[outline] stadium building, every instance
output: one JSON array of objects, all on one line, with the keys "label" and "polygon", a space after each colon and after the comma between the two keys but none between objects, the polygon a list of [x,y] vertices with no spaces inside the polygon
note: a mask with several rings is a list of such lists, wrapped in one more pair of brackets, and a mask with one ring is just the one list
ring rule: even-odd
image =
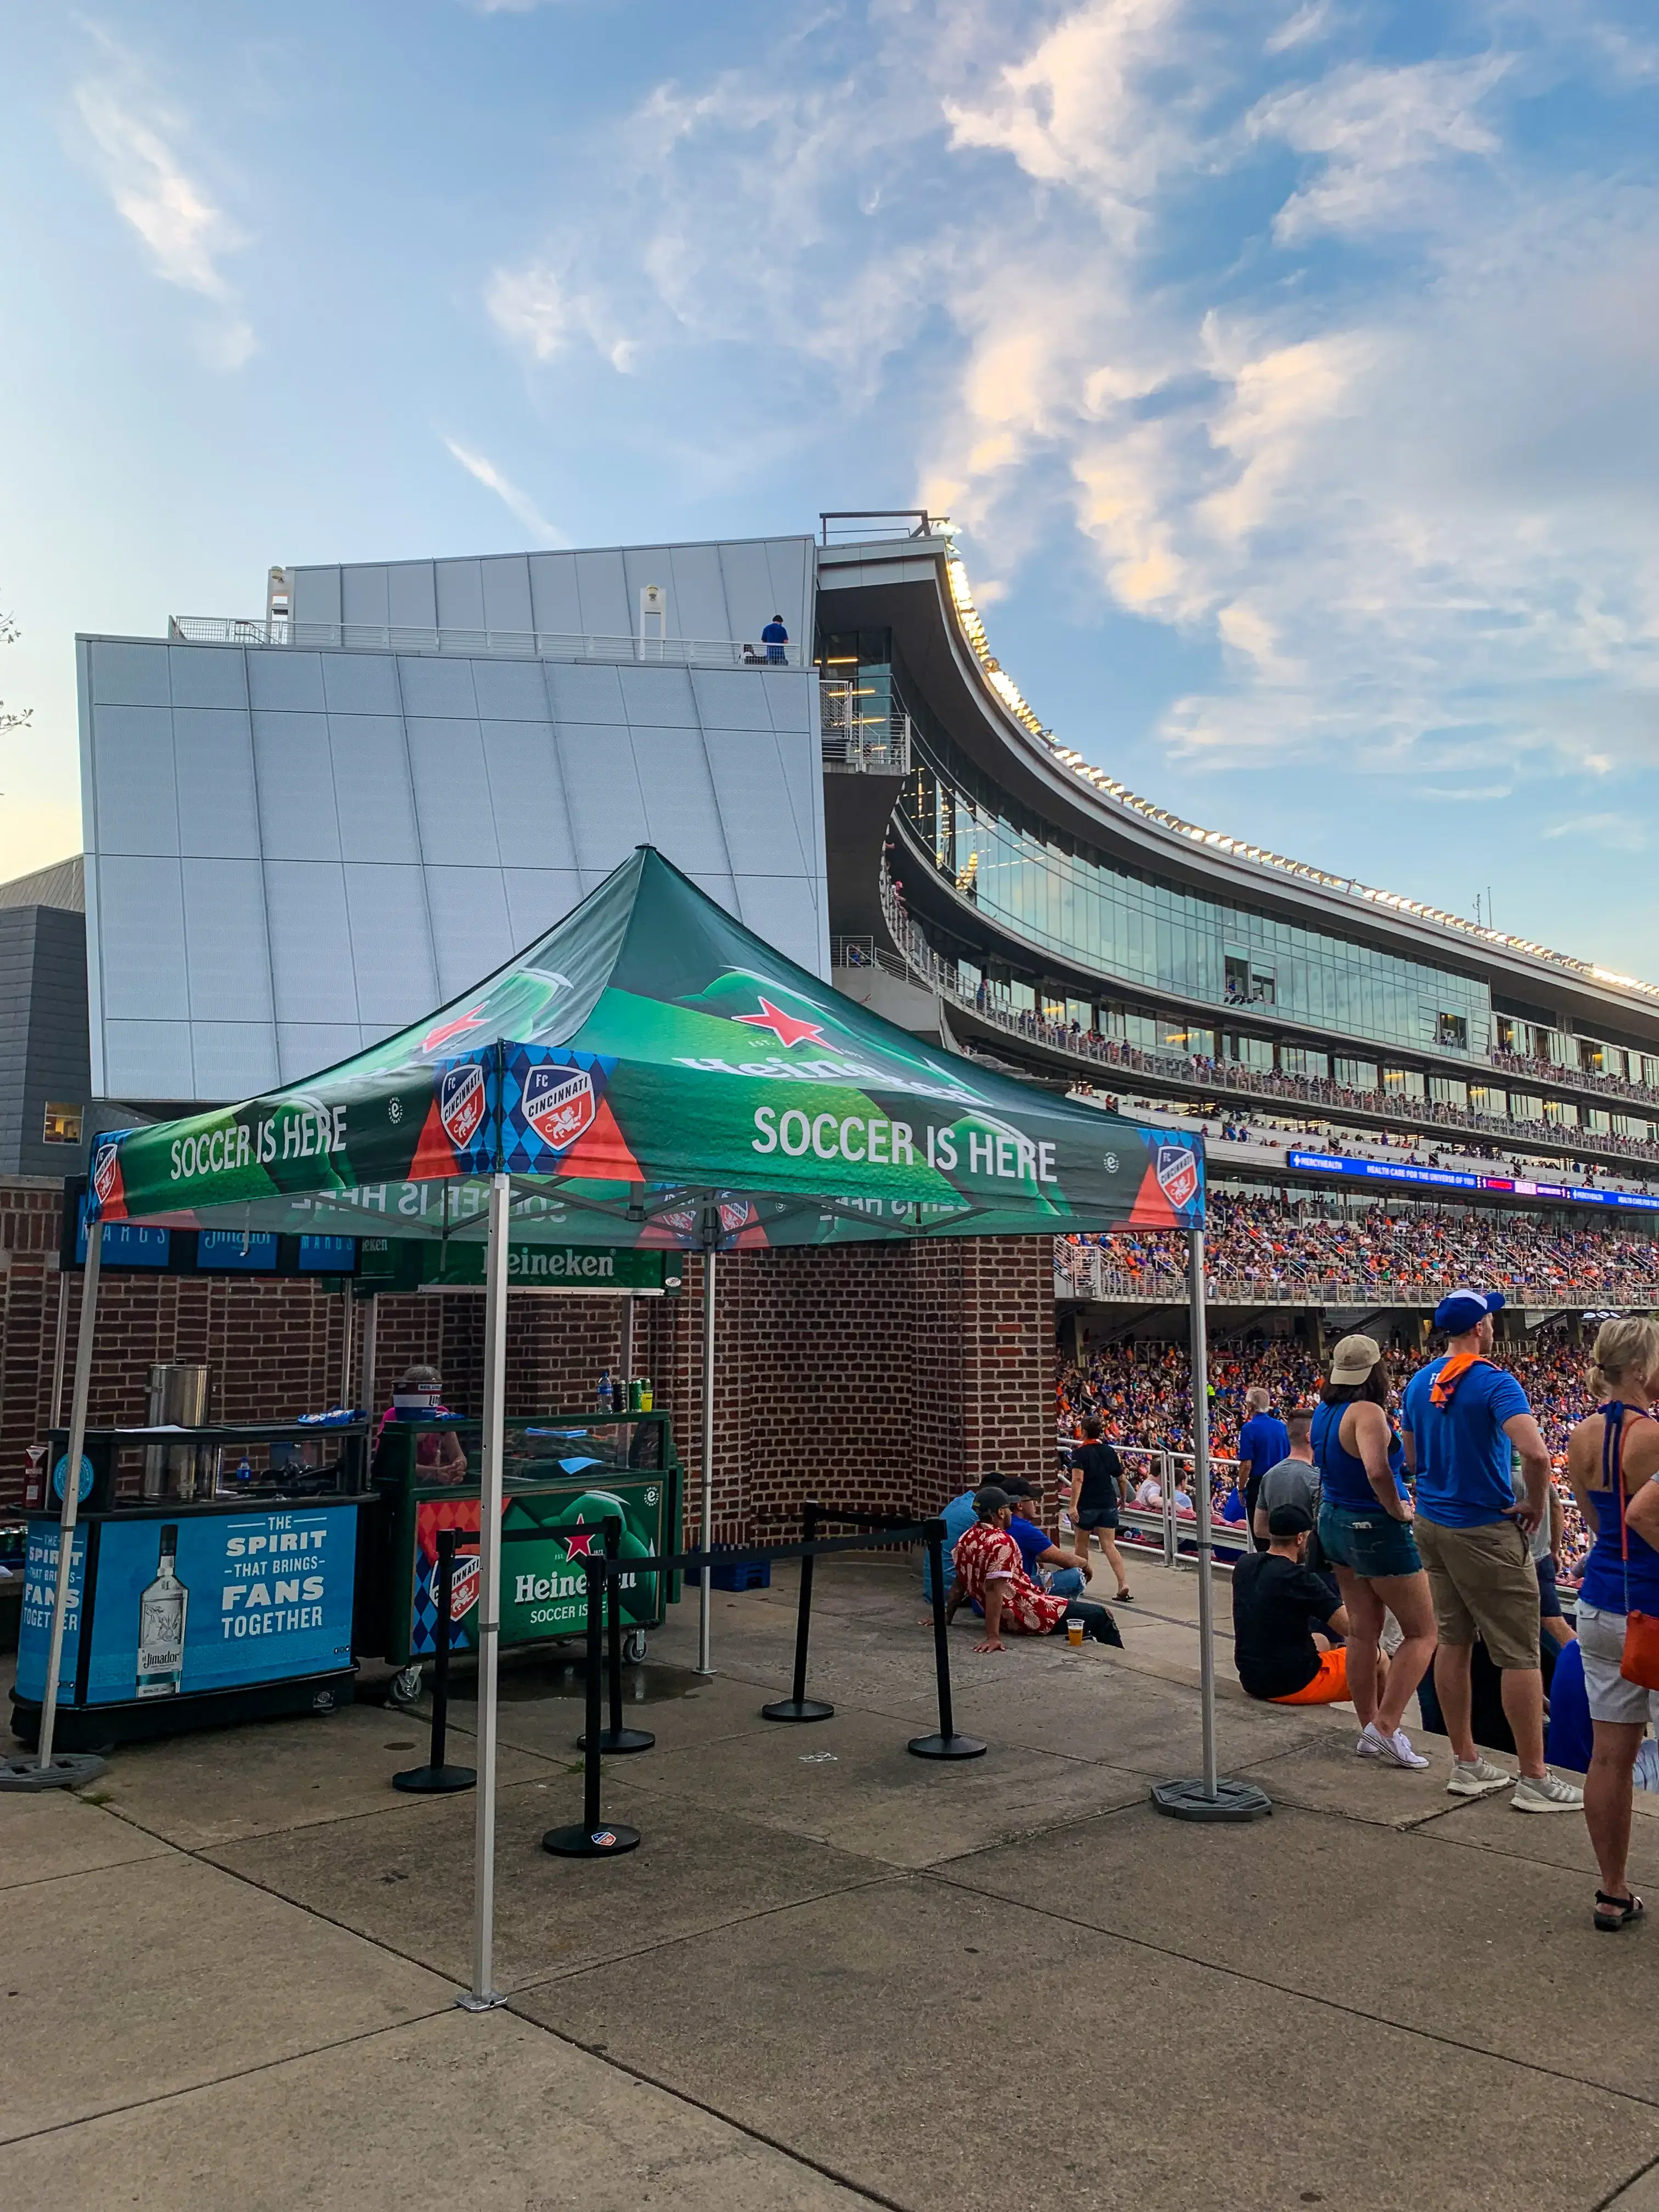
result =
[{"label": "stadium building", "polygon": [[[271,570],[263,613],[174,617],[164,638],[77,641],[84,842],[85,1008],[61,975],[81,889],[0,890],[0,963],[9,947],[29,1046],[0,1065],[0,1170],[21,1200],[98,1126],[251,1095],[339,1060],[467,987],[572,908],[641,841],[650,840],[751,928],[892,1019],[1014,1071],[1143,1114],[1205,1120],[1215,1188],[1292,1225],[1276,1257],[1212,1286],[1235,1328],[1304,1328],[1384,1311],[1415,1331],[1433,1297],[1403,1269],[1351,1280],[1308,1264],[1297,1220],[1340,1220],[1378,1198],[1549,1242],[1597,1233],[1613,1251],[1603,1304],[1642,1302],[1659,1198],[1659,989],[1179,818],[1130,792],[1042,720],[994,655],[948,526],[920,514],[822,516],[816,537]],[[1043,1471],[1055,1298],[1071,1343],[1158,1327],[1180,1295],[1177,1268],[1061,1243],[1054,1265],[1016,1249],[746,1256],[729,1322],[760,1376],[809,1372],[832,1401],[880,1395],[886,1407],[826,1414],[825,1442],[870,1461],[884,1496],[995,1462]],[[742,1362],[734,1363],[727,1525],[758,1526],[799,1486],[747,1412]],[[586,1391],[616,1340],[592,1306],[542,1310],[525,1389]],[[469,1388],[471,1305],[430,1300],[405,1329]],[[695,1268],[684,1297],[652,1319],[644,1356],[690,1387]],[[1583,1307],[1577,1283],[1541,1271],[1516,1325]],[[8,1288],[8,1372],[17,1330],[52,1332],[52,1285],[40,1282],[33,1323]],[[45,1418],[37,1396],[0,1407],[0,1451]],[[317,1391],[337,1353],[325,1347],[283,1388]],[[167,1357],[161,1317],[137,1332]]]}]

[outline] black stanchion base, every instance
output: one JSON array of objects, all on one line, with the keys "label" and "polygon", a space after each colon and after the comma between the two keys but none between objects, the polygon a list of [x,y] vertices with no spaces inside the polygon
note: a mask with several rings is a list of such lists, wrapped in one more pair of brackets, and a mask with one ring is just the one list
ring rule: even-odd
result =
[{"label": "black stanchion base", "polygon": [[1215,1796],[1210,1796],[1201,1778],[1176,1780],[1153,1786],[1149,1795],[1156,1809],[1172,1818],[1192,1821],[1244,1822],[1272,1814],[1272,1799],[1255,1784],[1228,1779],[1218,1780]]},{"label": "black stanchion base", "polygon": [[988,1747],[986,1742],[959,1734],[947,1736],[936,1733],[910,1740],[907,1747],[913,1755],[929,1759],[956,1760],[976,1758],[986,1753]]},{"label": "black stanchion base", "polygon": [[769,1704],[761,1709],[761,1717],[775,1722],[806,1723],[825,1720],[834,1717],[836,1709],[833,1705],[808,1699],[795,1699],[792,1698]]},{"label": "black stanchion base", "polygon": [[543,1837],[543,1849],[554,1855],[574,1857],[611,1857],[634,1850],[641,1840],[640,1831],[619,1822],[590,1830],[580,1825],[550,1830]]},{"label": "black stanchion base", "polygon": [[[628,1728],[614,1730],[607,1727],[599,1731],[598,1740],[599,1751],[604,1754],[640,1753],[653,1747],[656,1739],[652,1732]],[[588,1739],[585,1731],[576,1741],[576,1748],[586,1752]]]},{"label": "black stanchion base", "polygon": [[447,1765],[441,1767],[423,1766],[395,1773],[392,1778],[394,1790],[412,1794],[449,1794],[475,1788],[477,1779],[476,1770]]}]

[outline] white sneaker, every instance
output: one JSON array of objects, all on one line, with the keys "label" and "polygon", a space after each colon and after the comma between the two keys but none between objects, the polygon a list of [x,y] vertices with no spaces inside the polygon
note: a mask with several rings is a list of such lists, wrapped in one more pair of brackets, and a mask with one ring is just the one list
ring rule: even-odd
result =
[{"label": "white sneaker", "polygon": [[1450,1778],[1447,1785],[1448,1793],[1465,1797],[1480,1797],[1496,1788],[1507,1785],[1514,1778],[1477,1753],[1476,1759],[1467,1763],[1455,1758]]},{"label": "white sneaker", "polygon": [[1547,1770],[1542,1778],[1521,1777],[1516,1782],[1510,1805],[1516,1812],[1531,1813],[1569,1812],[1582,1809],[1583,1800],[1582,1790],[1559,1778]]},{"label": "white sneaker", "polygon": [[1430,1760],[1415,1751],[1403,1729],[1397,1729],[1390,1735],[1385,1735],[1372,1723],[1367,1723],[1357,1748],[1358,1755],[1376,1759],[1401,1768],[1420,1770],[1428,1766]]}]

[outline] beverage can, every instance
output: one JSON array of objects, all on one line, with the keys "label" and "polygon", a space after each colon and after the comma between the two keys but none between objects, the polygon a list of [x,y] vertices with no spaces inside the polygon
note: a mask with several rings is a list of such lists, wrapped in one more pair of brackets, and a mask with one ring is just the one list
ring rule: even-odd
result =
[{"label": "beverage can", "polygon": [[640,1383],[641,1395],[639,1408],[642,1413],[653,1411],[653,1386],[649,1378],[643,1378]]},{"label": "beverage can", "polygon": [[646,1388],[643,1379],[635,1377],[629,1380],[629,1411],[638,1412],[644,1410],[644,1401]]}]

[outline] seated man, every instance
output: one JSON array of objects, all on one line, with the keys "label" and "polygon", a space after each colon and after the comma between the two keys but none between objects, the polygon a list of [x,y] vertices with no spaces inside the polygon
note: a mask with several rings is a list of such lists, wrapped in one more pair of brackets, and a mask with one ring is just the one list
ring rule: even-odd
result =
[{"label": "seated man", "polygon": [[1268,1550],[1243,1558],[1234,1566],[1232,1595],[1236,1663],[1242,1687],[1250,1698],[1289,1705],[1334,1704],[1349,1698],[1344,1643],[1348,1626],[1346,1613],[1325,1583],[1304,1565],[1314,1522],[1306,1507],[1291,1503],[1274,1508],[1268,1519]]},{"label": "seated man", "polygon": [[[1024,1515],[1021,1508],[1041,1495],[1036,1486],[1023,1478],[986,1478],[1003,1490],[1014,1509],[1008,1528],[1019,1547],[1024,1567],[1030,1578],[1052,1595],[1067,1598],[1082,1594],[1091,1572],[1088,1562],[1077,1553],[1066,1551],[1051,1540],[1044,1530]],[[1038,1569],[1049,1570],[1045,1576]]]},{"label": "seated man", "polygon": [[947,1613],[951,1618],[963,1601],[975,1602],[984,1612],[986,1636],[975,1648],[980,1652],[1005,1650],[1002,1632],[1047,1636],[1065,1633],[1067,1620],[1081,1620],[1085,1636],[1121,1648],[1121,1638],[1106,1607],[1084,1598],[1062,1599],[1041,1589],[1024,1570],[1018,1545],[1008,1529],[1012,1508],[1000,1487],[985,1486],[975,1495],[975,1523],[959,1539],[955,1553],[956,1582]]},{"label": "seated man", "polygon": [[1164,1500],[1162,1484],[1157,1474],[1149,1474],[1139,1485],[1134,1493],[1134,1503],[1139,1509],[1155,1510],[1161,1509]]},{"label": "seated man", "polygon": [[[952,1555],[955,1544],[974,1521],[974,1490],[969,1489],[950,1500],[941,1511],[945,1531],[942,1547],[943,1596],[948,1600],[953,1578]],[[933,1600],[931,1549],[923,1549],[923,1601],[931,1607]]]}]

